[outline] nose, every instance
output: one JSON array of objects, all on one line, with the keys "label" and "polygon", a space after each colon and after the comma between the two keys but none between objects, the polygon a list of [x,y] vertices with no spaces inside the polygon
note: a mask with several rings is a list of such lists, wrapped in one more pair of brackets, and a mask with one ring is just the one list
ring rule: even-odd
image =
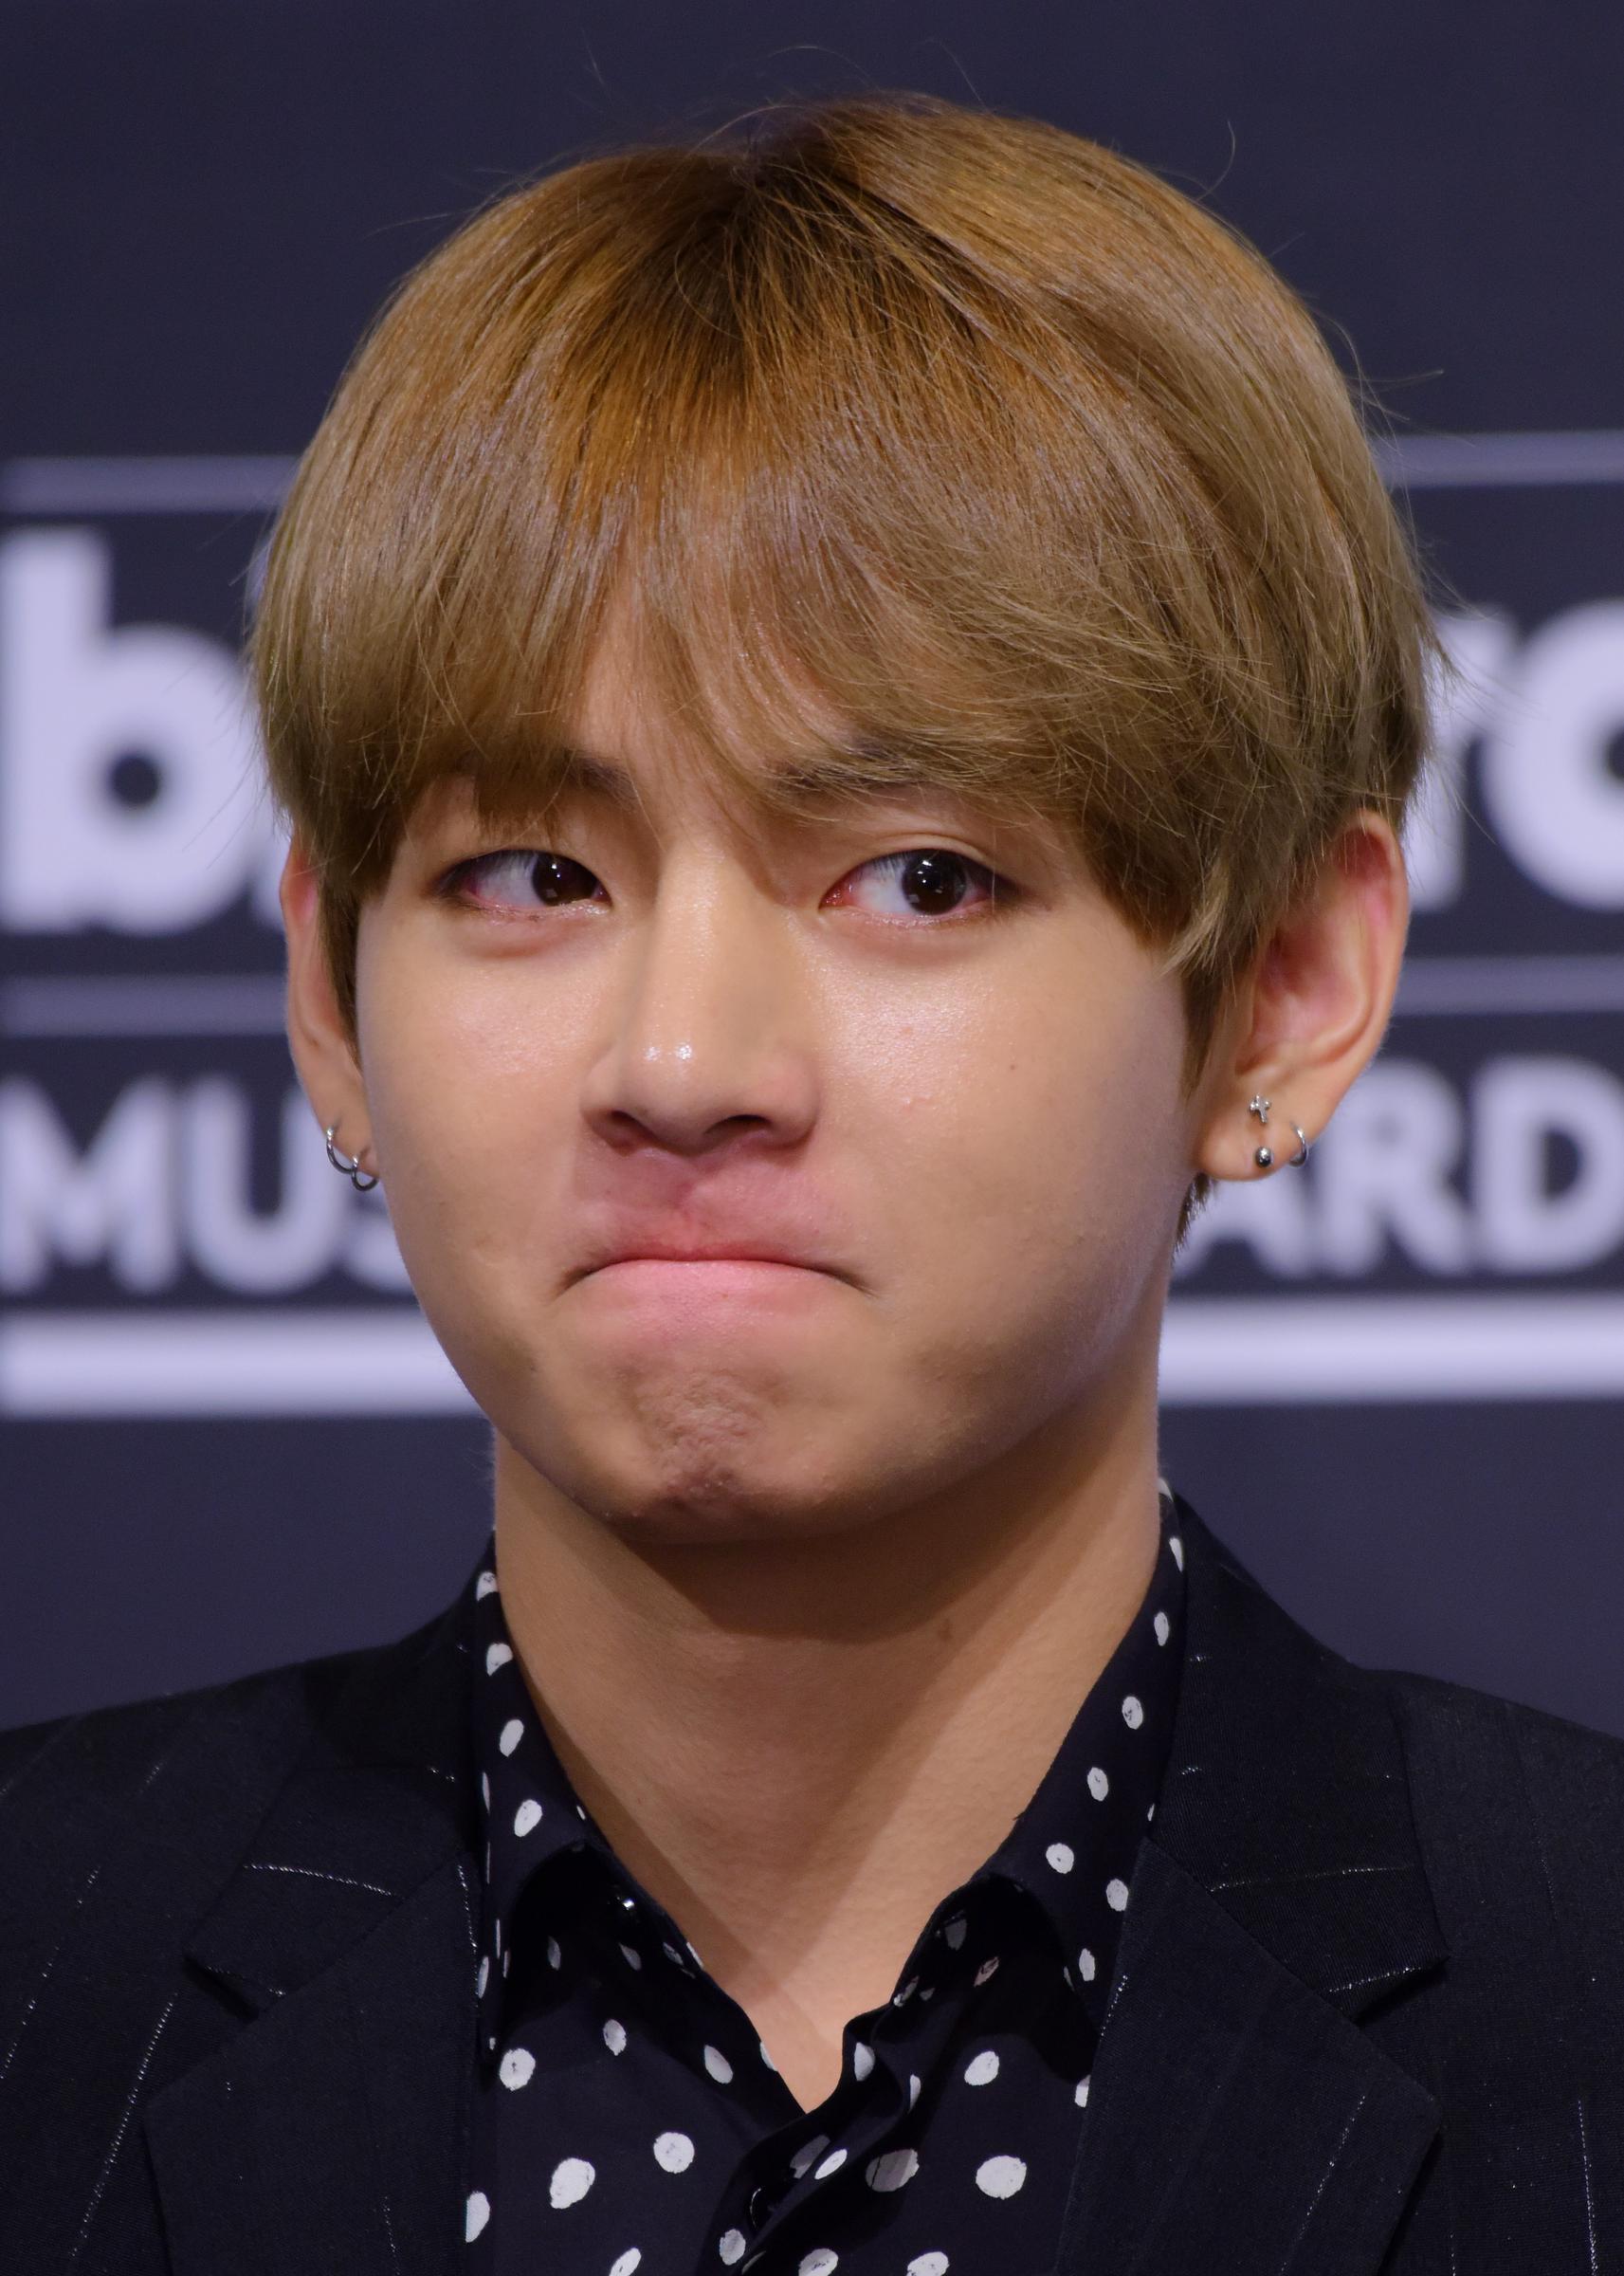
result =
[{"label": "nose", "polygon": [[742,1139],[786,1146],[804,1136],[816,1114],[812,988],[786,912],[726,855],[668,864],[646,913],[626,927],[615,981],[607,997],[607,1034],[584,1087],[583,1110],[593,1130],[622,1151],[651,1145],[696,1157]]}]

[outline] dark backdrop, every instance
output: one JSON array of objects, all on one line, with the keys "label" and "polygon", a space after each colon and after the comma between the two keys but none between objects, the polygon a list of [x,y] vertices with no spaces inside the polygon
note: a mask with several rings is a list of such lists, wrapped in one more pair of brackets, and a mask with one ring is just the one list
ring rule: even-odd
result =
[{"label": "dark backdrop", "polygon": [[1624,1389],[1624,307],[1617,289],[1624,30],[1614,8],[1177,1],[987,9],[954,0],[857,6],[429,5],[427,0],[10,0],[0,40],[6,338],[0,507],[0,1724],[173,1687],[400,1631],[451,1592],[486,1528],[485,1438],[417,1323],[381,1213],[329,1172],[279,1037],[274,832],[257,799],[233,648],[267,514],[364,321],[386,288],[475,203],[520,175],[630,137],[712,125],[776,94],[903,85],[1041,115],[1156,165],[1249,231],[1355,354],[1392,414],[1383,464],[1409,500],[1469,684],[1442,722],[1443,790],[1416,840],[1417,911],[1404,997],[1386,1045],[1303,1175],[1225,1192],[1178,1277],[1164,1362],[1164,1468],[1301,1617],[1355,1656],[1462,1678],[1624,1733],[1619,1393]]}]

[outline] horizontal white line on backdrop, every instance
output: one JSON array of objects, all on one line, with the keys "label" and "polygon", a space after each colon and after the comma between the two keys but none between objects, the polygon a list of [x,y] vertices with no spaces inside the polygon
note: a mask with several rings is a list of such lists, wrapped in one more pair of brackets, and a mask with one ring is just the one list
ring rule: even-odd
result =
[{"label": "horizontal white line on backdrop", "polygon": [[0,469],[0,509],[21,515],[128,515],[265,513],[277,509],[289,485],[298,460],[288,454],[192,455],[20,457]]},{"label": "horizontal white line on backdrop", "polygon": [[1624,954],[1571,955],[1550,954],[1519,956],[1447,956],[1412,958],[1402,969],[1396,1009],[1397,1016],[1438,1016],[1624,1012]]},{"label": "horizontal white line on backdrop", "polygon": [[[0,510],[21,515],[223,514],[275,511],[298,463],[291,454],[191,454],[187,455],[22,457],[0,468]],[[1608,485],[1624,483],[1623,430],[1504,431],[1372,438],[1373,453],[1386,482],[1407,489]]]},{"label": "horizontal white line on backdrop", "polygon": [[[1168,1311],[1161,1358],[1161,1403],[1177,1406],[1590,1399],[1624,1395],[1624,1295],[1588,1293],[1536,1296],[1175,1298]],[[0,1320],[0,1410],[19,1418],[351,1415],[472,1415],[472,1402],[420,1315],[406,1309],[150,1312],[131,1311],[95,1313],[15,1313]]]},{"label": "horizontal white line on backdrop", "polygon": [[[276,975],[228,974],[164,977],[58,976],[12,980],[0,984],[0,1032],[19,1038],[60,1039],[85,1037],[280,1037],[284,1027],[284,982]],[[1398,1017],[1624,1012],[1624,954],[1414,958],[1404,968],[1396,1010]]]},{"label": "horizontal white line on backdrop", "polygon": [[69,976],[14,980],[0,985],[0,1031],[21,1038],[68,1038],[82,1037],[244,1037],[284,1034],[285,982],[272,975],[236,974],[160,977]]},{"label": "horizontal white line on backdrop", "polygon": [[408,1308],[359,1307],[343,1311],[143,1312],[133,1307],[128,1312],[22,1313],[0,1317],[0,1411],[16,1416],[179,1416],[471,1414],[472,1402],[420,1314]]},{"label": "horizontal white line on backdrop", "polygon": [[1407,489],[1580,486],[1624,484],[1624,429],[1581,431],[1506,431],[1377,438],[1371,447],[1385,481]]},{"label": "horizontal white line on backdrop", "polygon": [[1624,1395],[1624,1294],[1578,1293],[1544,1295],[1173,1298],[1168,1310],[1160,1357],[1164,1404],[1223,1405],[1604,1398]]}]

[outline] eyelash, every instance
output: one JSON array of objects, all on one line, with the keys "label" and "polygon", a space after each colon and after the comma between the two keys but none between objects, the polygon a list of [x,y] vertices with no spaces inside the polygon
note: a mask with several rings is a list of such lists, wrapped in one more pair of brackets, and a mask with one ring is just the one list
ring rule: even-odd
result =
[{"label": "eyelash", "polygon": [[[876,920],[900,929],[939,930],[956,924],[979,921],[1003,913],[1021,898],[1020,889],[990,866],[954,849],[929,844],[921,844],[867,859],[846,874],[853,878],[867,872],[899,876],[909,862],[923,855],[943,856],[986,884],[987,899],[978,909],[962,912],[957,909],[939,914]],[[435,890],[444,897],[499,917],[527,921],[532,912],[480,904],[465,893],[465,887],[484,869],[505,862],[533,862],[542,857],[549,849],[502,848],[459,861],[444,876]],[[568,855],[562,857],[596,882],[595,873]],[[590,898],[575,906],[591,906]],[[548,905],[537,904],[538,912]]]}]

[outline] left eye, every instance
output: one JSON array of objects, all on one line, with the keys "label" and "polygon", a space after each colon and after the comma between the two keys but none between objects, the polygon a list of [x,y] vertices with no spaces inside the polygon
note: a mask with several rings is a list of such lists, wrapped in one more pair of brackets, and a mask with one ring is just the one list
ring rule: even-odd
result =
[{"label": "left eye", "polygon": [[572,858],[555,853],[510,849],[473,857],[456,866],[447,883],[481,907],[555,907],[592,898],[598,882],[592,872]]},{"label": "left eye", "polygon": [[852,879],[877,879],[882,889],[882,914],[914,914],[926,917],[951,916],[958,913],[971,894],[978,891],[984,905],[995,901],[999,881],[994,872],[972,858],[945,849],[915,848],[874,858],[851,873]]}]

